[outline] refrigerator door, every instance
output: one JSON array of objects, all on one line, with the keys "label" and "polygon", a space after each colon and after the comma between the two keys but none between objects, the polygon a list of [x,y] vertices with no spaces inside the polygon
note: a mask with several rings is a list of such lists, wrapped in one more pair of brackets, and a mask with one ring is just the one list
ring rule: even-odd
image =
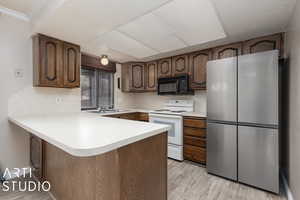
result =
[{"label": "refrigerator door", "polygon": [[274,50],[255,54],[246,55],[238,57],[238,123],[243,122],[252,124],[273,125],[278,125],[278,50]]},{"label": "refrigerator door", "polygon": [[220,176],[228,178],[228,179],[237,180],[237,126],[233,125],[222,124],[214,123],[208,123],[207,128],[208,132],[207,137],[207,169],[208,173],[214,174]]},{"label": "refrigerator door", "polygon": [[238,137],[238,172],[239,182],[247,184],[270,191],[277,193],[279,192],[279,177],[278,136],[278,130],[276,129],[261,128],[253,127],[239,126],[238,129],[239,136]]},{"label": "refrigerator door", "polygon": [[208,120],[227,121],[232,121],[236,122],[237,118],[237,57],[229,58],[219,60],[211,61],[207,62],[207,116]]}]

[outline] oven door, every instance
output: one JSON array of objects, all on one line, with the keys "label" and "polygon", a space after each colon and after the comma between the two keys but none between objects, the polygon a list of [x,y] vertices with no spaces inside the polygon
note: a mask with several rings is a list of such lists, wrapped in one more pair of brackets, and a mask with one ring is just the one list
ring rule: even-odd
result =
[{"label": "oven door", "polygon": [[152,123],[156,123],[161,124],[168,125],[172,128],[168,131],[168,142],[169,144],[180,145],[180,146],[183,145],[183,121],[182,116],[171,115],[153,114],[150,113],[149,116],[149,121]]}]

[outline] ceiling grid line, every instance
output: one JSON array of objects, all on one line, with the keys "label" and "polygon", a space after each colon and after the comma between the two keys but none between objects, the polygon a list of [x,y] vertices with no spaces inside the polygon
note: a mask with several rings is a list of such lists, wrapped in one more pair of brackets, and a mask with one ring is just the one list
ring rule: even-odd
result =
[{"label": "ceiling grid line", "polygon": [[145,12],[141,15],[135,17],[131,19],[125,23],[119,24],[115,26],[110,30],[100,34],[100,35],[93,39],[91,39],[88,41],[87,42],[87,43],[91,43],[96,40],[100,37],[112,31],[112,30],[116,30],[122,26],[126,24],[130,23],[134,21],[142,16],[146,15],[153,12],[155,10],[166,4],[167,4],[172,1],[175,1],[173,0],[169,0],[167,1],[162,4],[151,9],[146,12]]},{"label": "ceiling grid line", "polygon": [[162,53],[160,51],[152,47],[151,47],[143,42],[138,40],[139,39],[134,38],[128,34],[118,29],[116,31],[120,33],[121,34],[122,34],[131,39],[136,41],[136,42],[140,43],[144,46],[158,53]]},{"label": "ceiling grid line", "polygon": [[7,8],[1,5],[0,6],[0,13],[8,15],[19,19],[24,21],[29,22],[30,20],[29,16],[22,12],[21,12]]}]

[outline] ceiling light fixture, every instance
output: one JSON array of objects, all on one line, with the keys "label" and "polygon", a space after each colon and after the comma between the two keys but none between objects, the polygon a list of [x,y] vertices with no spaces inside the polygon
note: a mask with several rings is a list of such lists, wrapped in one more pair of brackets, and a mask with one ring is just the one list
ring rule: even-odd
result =
[{"label": "ceiling light fixture", "polygon": [[109,60],[107,55],[102,55],[100,59],[101,64],[105,66],[109,64]]}]

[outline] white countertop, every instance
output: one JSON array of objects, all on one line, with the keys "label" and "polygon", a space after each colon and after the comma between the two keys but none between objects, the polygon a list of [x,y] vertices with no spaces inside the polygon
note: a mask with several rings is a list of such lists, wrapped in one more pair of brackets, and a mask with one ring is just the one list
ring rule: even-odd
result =
[{"label": "white countertop", "polygon": [[[148,113],[153,111],[154,110],[138,109],[120,109],[120,111],[119,112],[103,113],[98,113],[98,115],[103,115],[101,116],[110,115],[122,114],[138,112]],[[207,117],[206,113],[196,112],[185,112],[180,114],[183,116],[192,117],[198,117],[205,118]],[[90,111],[85,111],[88,112]]]},{"label": "white countertop", "polygon": [[9,117],[10,121],[21,127],[40,138],[74,156],[83,157],[93,156],[105,153],[135,142],[161,133],[169,130],[169,126],[165,125],[134,121],[130,120],[119,119],[103,117],[96,113],[91,113],[84,112],[80,113],[59,114],[43,115],[24,116],[14,117]]}]

